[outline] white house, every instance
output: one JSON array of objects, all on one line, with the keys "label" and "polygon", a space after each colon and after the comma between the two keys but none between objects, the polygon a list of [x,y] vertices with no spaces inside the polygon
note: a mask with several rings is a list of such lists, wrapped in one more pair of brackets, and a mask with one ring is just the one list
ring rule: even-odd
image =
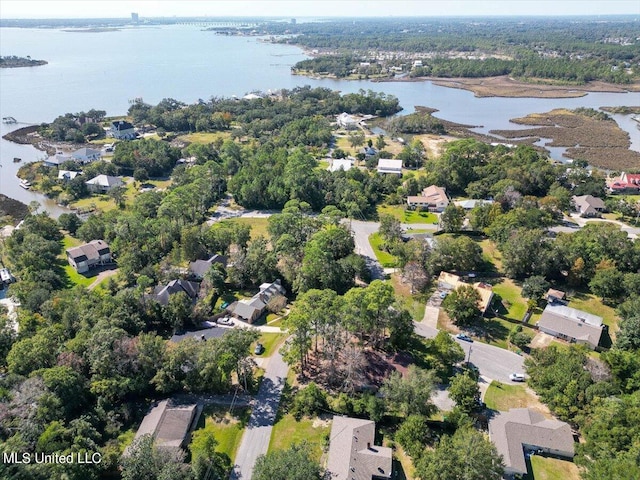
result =
[{"label": "white house", "polygon": [[330,162],[330,166],[327,168],[331,172],[335,172],[341,170],[347,171],[352,168],[354,164],[354,159],[334,159]]},{"label": "white house", "polygon": [[129,122],[122,120],[112,122],[109,132],[110,136],[117,139],[126,140],[134,139],[136,136],[135,127]]},{"label": "white house", "polygon": [[57,179],[62,180],[65,182],[68,181],[72,180],[78,176],[79,175],[81,175],[81,172],[75,171],[63,170],[59,170],[58,173]]},{"label": "white house", "polygon": [[101,151],[89,148],[82,148],[75,151],[71,154],[72,159],[77,162],[83,164],[89,163],[100,160],[101,156]]},{"label": "white house", "polygon": [[393,174],[402,175],[402,160],[398,159],[379,159],[377,167],[377,172],[381,174]]},{"label": "white house", "polygon": [[104,193],[108,192],[114,188],[124,185],[124,184],[121,178],[102,174],[97,176],[86,182],[85,182],[89,190],[94,193]]},{"label": "white house", "polygon": [[337,125],[342,128],[350,130],[357,128],[359,122],[356,118],[349,114],[344,112],[337,116]]}]

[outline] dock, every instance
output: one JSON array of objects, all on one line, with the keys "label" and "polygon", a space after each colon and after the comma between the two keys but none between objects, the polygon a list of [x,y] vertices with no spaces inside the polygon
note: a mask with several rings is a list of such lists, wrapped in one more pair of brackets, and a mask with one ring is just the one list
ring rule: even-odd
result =
[{"label": "dock", "polygon": [[6,124],[16,124],[17,122],[17,121],[14,117],[8,116],[9,117],[4,117],[2,118],[2,122]]}]

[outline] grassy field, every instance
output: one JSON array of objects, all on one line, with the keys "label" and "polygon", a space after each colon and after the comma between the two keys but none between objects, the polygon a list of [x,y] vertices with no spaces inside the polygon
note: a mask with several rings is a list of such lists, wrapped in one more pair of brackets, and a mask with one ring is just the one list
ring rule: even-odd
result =
[{"label": "grassy field", "polygon": [[186,142],[190,143],[201,144],[208,144],[213,143],[216,139],[220,138],[223,140],[230,138],[230,133],[224,132],[199,132],[178,136],[177,140]]},{"label": "grassy field", "polygon": [[418,322],[422,321],[429,296],[428,294],[417,294],[411,295],[409,286],[401,281],[401,277],[400,274],[393,274],[390,281],[391,281],[397,301],[402,305],[402,307],[409,311],[413,319]]},{"label": "grassy field", "polygon": [[267,230],[268,222],[268,218],[231,218],[233,219],[223,220],[226,222],[233,222],[241,224],[249,225],[251,228],[251,239],[254,239],[260,236],[262,236],[268,239],[270,236]]},{"label": "grassy field", "polygon": [[602,317],[604,322],[609,328],[609,333],[612,339],[615,340],[615,334],[619,328],[618,325],[619,318],[616,314],[614,309],[608,306],[603,304],[599,298],[591,294],[576,294],[570,298],[569,306]]},{"label": "grassy field", "polygon": [[373,233],[369,238],[369,242],[373,249],[376,257],[382,266],[386,268],[390,268],[395,266],[397,261],[396,257],[387,252],[381,250],[381,247],[384,242],[379,233]]},{"label": "grassy field", "polygon": [[538,455],[532,455],[528,463],[529,474],[523,480],[577,480],[581,479],[578,467],[574,463],[569,461],[546,457]]},{"label": "grassy field", "polygon": [[396,205],[381,205],[377,207],[378,215],[387,214],[391,215],[398,219],[401,223],[412,224],[432,224],[437,223],[438,218],[435,214],[428,212],[420,212],[413,210],[407,210],[404,206]]},{"label": "grassy field", "polygon": [[547,411],[535,396],[528,392],[524,384],[505,384],[495,381],[490,384],[485,395],[484,400],[488,408],[500,411],[506,411],[512,408],[523,408],[528,407],[540,410]]},{"label": "grassy field", "polygon": [[221,407],[216,407],[210,406],[205,409],[204,415],[205,419],[204,431],[214,437],[217,443],[216,450],[229,456],[232,462],[234,461],[236,452],[240,443],[244,429],[249,417],[250,412],[248,408],[234,410],[233,414],[228,413],[228,410]]},{"label": "grassy field", "polygon": [[[95,194],[77,201],[70,204],[70,207],[84,210],[94,208],[102,212],[110,211],[117,207],[113,199],[107,194]],[[122,177],[126,187],[125,196],[125,205],[128,207],[132,205],[134,199],[139,193],[133,180],[128,177]]]},{"label": "grassy field", "polygon": [[493,264],[498,271],[502,271],[502,256],[497,247],[493,241],[488,239],[485,239],[478,243],[481,247],[483,252],[483,258],[488,262]]},{"label": "grassy field", "polygon": [[297,422],[292,414],[286,414],[279,419],[273,428],[269,447],[269,451],[285,450],[295,443],[307,442],[309,454],[314,460],[319,461],[322,455],[325,442],[325,438],[329,435],[330,429],[330,422],[324,420],[304,418]]}]

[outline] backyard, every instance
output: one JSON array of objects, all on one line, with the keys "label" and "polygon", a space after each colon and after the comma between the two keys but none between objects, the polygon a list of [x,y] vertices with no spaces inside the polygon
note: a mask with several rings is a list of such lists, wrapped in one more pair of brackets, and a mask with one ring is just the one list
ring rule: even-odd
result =
[{"label": "backyard", "polygon": [[485,394],[484,401],[488,408],[499,411],[506,411],[512,408],[531,408],[537,410],[546,415],[550,413],[547,407],[539,401],[537,397],[523,384],[505,384],[496,381],[492,381]]},{"label": "backyard", "polygon": [[402,223],[407,224],[436,224],[439,218],[434,214],[430,212],[414,210],[407,210],[404,206],[398,205],[380,205],[377,209],[378,215],[386,214],[394,216],[397,219]]},{"label": "backyard", "polygon": [[579,480],[581,477],[577,466],[572,462],[564,460],[536,455],[532,455],[527,462],[529,473],[523,480]]}]

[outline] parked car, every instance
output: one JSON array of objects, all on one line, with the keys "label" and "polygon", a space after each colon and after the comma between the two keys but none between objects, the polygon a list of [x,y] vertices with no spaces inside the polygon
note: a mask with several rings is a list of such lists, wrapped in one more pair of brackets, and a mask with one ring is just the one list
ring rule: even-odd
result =
[{"label": "parked car", "polygon": [[509,375],[509,379],[512,381],[517,382],[523,382],[525,381],[525,377],[524,374],[516,373],[512,373]]},{"label": "parked car", "polygon": [[261,355],[265,350],[264,346],[260,343],[257,343],[255,348],[254,350],[254,354],[259,355]]},{"label": "parked car", "polygon": [[230,317],[222,317],[217,320],[218,324],[227,325],[229,326],[234,325],[234,324]]},{"label": "parked car", "polygon": [[468,342],[473,342],[473,339],[465,334],[460,333],[456,335],[456,337],[457,339]]}]

